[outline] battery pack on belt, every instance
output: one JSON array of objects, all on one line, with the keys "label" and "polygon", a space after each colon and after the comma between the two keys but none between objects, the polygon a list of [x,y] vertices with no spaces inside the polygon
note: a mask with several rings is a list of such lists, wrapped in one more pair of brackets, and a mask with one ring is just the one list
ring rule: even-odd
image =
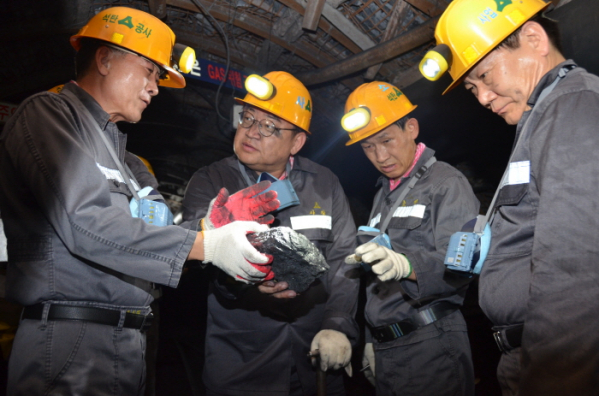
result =
[{"label": "battery pack on belt", "polygon": [[[95,307],[76,306],[52,304],[49,309],[47,320],[68,320],[83,321],[112,326],[117,327],[120,320],[121,311],[117,310]],[[153,314],[143,315],[127,313],[122,327],[136,329],[143,331],[149,329],[153,319]],[[43,316],[44,304],[40,304],[24,307],[21,319],[41,320]]]},{"label": "battery pack on belt", "polygon": [[393,324],[374,328],[371,328],[371,334],[379,343],[391,341],[398,338],[406,335],[416,330],[451,314],[459,309],[459,306],[448,302],[441,302],[422,310],[416,314],[409,318]]}]

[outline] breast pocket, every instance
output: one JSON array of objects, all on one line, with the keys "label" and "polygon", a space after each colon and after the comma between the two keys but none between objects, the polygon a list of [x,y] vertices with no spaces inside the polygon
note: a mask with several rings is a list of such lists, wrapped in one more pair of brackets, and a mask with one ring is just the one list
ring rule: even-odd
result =
[{"label": "breast pocket", "polygon": [[407,206],[399,206],[394,212],[389,224],[388,228],[411,230],[419,228],[428,215],[427,209],[429,205],[425,202]]},{"label": "breast pocket", "polygon": [[328,245],[330,245],[333,241],[333,235],[332,230],[328,229],[318,228],[313,228],[311,229],[305,229],[297,230],[297,232],[302,234],[313,243],[326,258],[325,252]]},{"label": "breast pocket", "polygon": [[529,193],[529,183],[504,186],[500,191],[497,200],[496,210],[494,218],[491,224],[492,238],[490,256],[498,255],[513,256],[525,254],[529,254],[532,247],[537,204],[533,203],[533,199]]},{"label": "breast pocket", "polygon": [[423,245],[421,229],[423,229],[423,225],[427,222],[430,215],[428,209],[429,206],[425,204],[419,204],[417,205],[404,207],[400,207],[395,211],[394,215],[390,221],[388,227],[388,233],[392,240],[404,246],[411,246],[417,243],[419,247]]},{"label": "breast pocket", "polygon": [[497,202],[496,206],[506,206],[517,205],[523,198],[526,194],[528,190],[529,184],[527,183],[522,183],[524,184],[507,185],[502,188],[501,189],[498,195]]},{"label": "breast pocket", "polygon": [[131,191],[129,189],[126,184],[119,182],[115,180],[107,180],[109,191],[110,191],[112,204],[118,206],[128,207],[130,201],[132,197]]},{"label": "breast pocket", "polygon": [[422,222],[423,222],[423,218],[412,217],[400,218],[394,218],[389,222],[389,228],[398,229],[413,230],[421,226]]},{"label": "breast pocket", "polygon": [[129,189],[126,184],[120,182],[112,179],[107,179],[108,187],[111,193],[123,194],[127,196],[131,196],[131,193]]}]

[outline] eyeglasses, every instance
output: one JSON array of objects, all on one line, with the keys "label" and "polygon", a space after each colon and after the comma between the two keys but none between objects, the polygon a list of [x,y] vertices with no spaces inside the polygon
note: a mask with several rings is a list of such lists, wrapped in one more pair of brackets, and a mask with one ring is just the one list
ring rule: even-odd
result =
[{"label": "eyeglasses", "polygon": [[142,58],[156,66],[158,70],[158,73],[159,79],[165,79],[167,76],[167,71],[161,67],[153,61],[137,53],[121,47],[114,45],[109,44],[105,44],[106,46],[119,51],[141,57]]},{"label": "eyeglasses", "polygon": [[244,111],[239,113],[240,117],[239,123],[242,127],[250,129],[256,122],[258,122],[258,128],[260,135],[264,137],[268,137],[276,133],[276,136],[280,136],[280,131],[285,130],[297,131],[297,128],[288,128],[290,129],[276,127],[274,123],[271,120],[265,119],[258,121],[254,117],[249,111]]}]

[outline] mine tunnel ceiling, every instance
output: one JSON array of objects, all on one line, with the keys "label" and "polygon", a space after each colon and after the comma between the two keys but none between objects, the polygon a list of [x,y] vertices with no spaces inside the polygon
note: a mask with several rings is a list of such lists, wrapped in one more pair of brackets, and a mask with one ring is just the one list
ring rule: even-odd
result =
[{"label": "mine tunnel ceiling", "polygon": [[[273,70],[286,70],[296,75],[307,84],[327,83],[330,92],[331,82],[340,82],[343,86],[342,90],[351,90],[365,81],[376,79],[390,82],[401,88],[408,86],[420,78],[417,66],[425,51],[433,45],[433,33],[436,20],[451,0],[308,0],[213,0],[150,0],[128,1],[66,0],[50,2],[46,5],[26,0],[11,0],[3,18],[9,18],[8,25],[3,27],[13,37],[20,26],[23,36],[31,36],[37,30],[45,30],[52,35],[75,32],[93,14],[104,8],[112,6],[126,6],[146,10],[168,23],[176,33],[179,41],[195,48],[199,57],[225,64],[228,58],[232,68],[261,73]],[[42,23],[35,24],[36,10],[40,10],[38,19],[48,18]],[[32,10],[25,10],[29,2],[32,6]]]},{"label": "mine tunnel ceiling", "polygon": [[[338,127],[348,93],[361,84],[375,79],[389,82],[401,88],[419,107],[414,114],[420,119],[422,128],[420,139],[438,150],[438,157],[453,164],[479,156],[474,165],[479,170],[497,168],[500,173],[503,160],[495,160],[509,152],[511,139],[504,134],[514,132],[479,106],[463,90],[457,89],[442,98],[440,94],[449,81],[447,76],[434,84],[420,78],[418,65],[425,52],[434,45],[433,35],[436,22],[450,0],[156,0],[60,0],[42,2],[33,0],[5,0],[0,15],[0,32],[4,38],[0,51],[0,102],[16,104],[31,94],[48,89],[74,78],[73,51],[68,40],[92,15],[107,7],[124,6],[145,10],[164,20],[175,32],[177,40],[194,48],[199,58],[248,74],[282,70],[293,73],[309,87],[312,96],[314,112],[311,129],[313,133],[303,154],[338,171],[345,188],[352,189],[357,174],[370,179],[375,175],[362,173],[371,164],[358,162],[364,159],[358,147],[345,148],[343,144],[347,137]],[[130,134],[130,148],[152,160],[179,165],[191,170],[231,153],[232,128],[229,120],[234,97],[244,93],[188,78],[188,87],[182,90],[162,89],[145,113],[140,124],[120,126]],[[599,69],[598,41],[599,7],[595,0],[555,0],[556,10],[550,14],[563,18],[566,53],[594,73]]]},{"label": "mine tunnel ceiling", "polygon": [[[1,18],[6,20],[0,30],[6,33],[5,37],[13,37],[11,52],[20,52],[14,59],[4,59],[14,68],[28,56],[36,57],[36,64],[45,61],[46,73],[30,73],[21,81],[6,71],[12,67],[1,68],[5,83],[0,92],[0,98],[44,88],[43,84],[59,83],[63,76],[72,77],[72,70],[63,63],[56,69],[48,64],[58,57],[68,59],[68,42],[52,44],[78,30],[88,18],[105,7],[126,6],[145,10],[164,20],[175,31],[178,41],[193,47],[201,58],[230,66],[247,74],[254,72],[262,74],[274,70],[285,70],[295,75],[326,103],[342,102],[349,92],[364,82],[375,79],[389,82],[403,89],[421,78],[417,65],[424,54],[433,44],[433,33],[437,19],[451,0],[213,0],[131,0],[109,1],[87,0],[66,0],[40,3],[29,0],[9,0]],[[561,6],[572,0],[553,0]],[[38,32],[44,35],[31,42]],[[36,48],[43,45],[45,49]]]}]

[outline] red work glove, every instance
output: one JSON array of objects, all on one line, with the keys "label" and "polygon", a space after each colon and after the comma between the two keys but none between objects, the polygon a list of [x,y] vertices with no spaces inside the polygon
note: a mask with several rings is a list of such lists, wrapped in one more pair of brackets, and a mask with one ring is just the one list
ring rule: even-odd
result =
[{"label": "red work glove", "polygon": [[273,260],[273,255],[263,254],[264,256],[268,257],[269,261],[263,264],[259,264],[250,262],[250,265],[259,271],[267,275],[261,280],[263,281],[267,281],[271,280],[275,277],[275,273],[272,270],[272,266],[269,264],[271,264]]},{"label": "red work glove", "polygon": [[218,228],[235,221],[255,221],[262,224],[271,224],[274,220],[274,216],[267,214],[279,208],[280,202],[276,199],[278,194],[274,191],[269,191],[258,196],[272,184],[268,181],[264,181],[239,191],[231,196],[224,186],[219,192],[216,198],[211,201],[208,211],[201,224],[203,230],[210,230]]}]

